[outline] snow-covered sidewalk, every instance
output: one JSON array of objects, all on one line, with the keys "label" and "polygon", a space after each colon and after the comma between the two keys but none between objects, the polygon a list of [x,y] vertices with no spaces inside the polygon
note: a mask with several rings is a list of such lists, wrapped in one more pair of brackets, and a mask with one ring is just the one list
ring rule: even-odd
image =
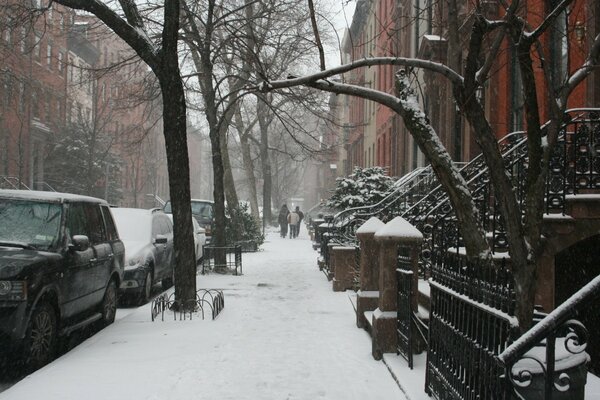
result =
[{"label": "snow-covered sidewalk", "polygon": [[223,288],[225,296],[225,308],[216,320],[173,321],[171,316],[162,321],[150,322],[150,305],[134,309],[119,310],[116,323],[98,333],[51,364],[27,377],[0,395],[1,400],[42,398],[46,400],[173,399],[308,399],[348,400],[353,399],[404,399],[403,395],[384,364],[372,359],[370,338],[366,332],[356,328],[353,309],[346,293],[335,293],[316,265],[316,255],[303,227],[299,239],[280,239],[277,232],[269,234],[261,252],[243,254],[243,276],[224,276],[212,274],[198,277],[198,288]]}]

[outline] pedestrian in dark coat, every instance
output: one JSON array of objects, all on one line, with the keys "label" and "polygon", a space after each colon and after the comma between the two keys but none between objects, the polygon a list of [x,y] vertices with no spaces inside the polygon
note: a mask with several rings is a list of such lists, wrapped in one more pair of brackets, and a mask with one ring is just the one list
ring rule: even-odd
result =
[{"label": "pedestrian in dark coat", "polygon": [[295,213],[298,214],[299,218],[295,232],[295,237],[297,237],[299,233],[300,229],[301,223],[304,217],[304,214],[300,211],[299,206],[296,206]]},{"label": "pedestrian in dark coat", "polygon": [[288,228],[288,219],[287,217],[289,213],[289,209],[285,203],[281,208],[278,217],[278,222],[280,226],[280,235],[283,239],[287,236]]}]

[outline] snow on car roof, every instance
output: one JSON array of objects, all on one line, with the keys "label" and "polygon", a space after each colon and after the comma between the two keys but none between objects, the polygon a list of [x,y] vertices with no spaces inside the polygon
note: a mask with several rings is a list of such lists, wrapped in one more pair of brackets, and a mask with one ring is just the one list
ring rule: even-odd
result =
[{"label": "snow on car roof", "polygon": [[0,189],[0,198],[6,198],[55,202],[88,202],[99,203],[109,205],[105,200],[88,196],[67,193],[43,191],[23,190],[12,190]]}]

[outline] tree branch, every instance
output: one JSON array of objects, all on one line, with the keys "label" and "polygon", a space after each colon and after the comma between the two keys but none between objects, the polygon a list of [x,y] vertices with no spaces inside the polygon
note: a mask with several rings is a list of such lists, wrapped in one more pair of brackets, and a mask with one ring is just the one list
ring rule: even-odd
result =
[{"label": "tree branch", "polygon": [[137,29],[122,18],[114,11],[100,1],[96,0],[53,0],[60,4],[70,8],[86,11],[95,15],[117,35],[127,42],[146,63],[154,70],[158,67],[157,50],[153,43],[142,29]]},{"label": "tree branch", "polygon": [[267,82],[261,84],[259,89],[263,91],[270,91],[278,89],[304,85],[309,86],[310,83],[324,79],[350,71],[358,68],[381,65],[395,65],[407,67],[422,68],[442,75],[449,79],[452,83],[462,85],[463,81],[463,77],[455,71],[443,64],[431,61],[412,58],[398,57],[376,57],[354,61],[354,62],[302,77],[291,77],[290,79]]}]

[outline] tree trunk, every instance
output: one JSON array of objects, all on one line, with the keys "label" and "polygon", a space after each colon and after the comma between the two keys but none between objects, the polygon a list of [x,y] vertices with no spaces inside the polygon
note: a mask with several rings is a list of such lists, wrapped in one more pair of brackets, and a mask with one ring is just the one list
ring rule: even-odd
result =
[{"label": "tree trunk", "polygon": [[272,184],[272,179],[271,164],[269,158],[268,145],[269,141],[268,132],[268,125],[267,115],[268,109],[265,103],[267,100],[268,95],[258,94],[257,111],[259,121],[260,133],[260,156],[263,179],[263,229],[266,225],[271,224],[272,216],[271,212],[272,208],[271,198]]},{"label": "tree trunk", "polygon": [[221,133],[219,134],[220,138],[220,144],[223,163],[224,173],[224,189],[228,207],[231,210],[238,206],[239,201],[236,190],[234,181],[230,159],[228,149],[227,129],[222,126]]},{"label": "tree trunk", "polygon": [[[184,308],[192,308],[191,301],[195,301],[196,295],[196,269],[191,208],[190,203],[191,196],[189,184],[189,162],[187,146],[186,106],[183,85],[179,76],[171,73],[164,76],[159,76],[163,99],[163,132],[165,139],[168,168],[170,197],[173,211],[173,217],[175,260],[174,276],[176,301]],[[171,69],[178,70],[176,58],[174,65],[166,65],[167,70]]]},{"label": "tree trunk", "polygon": [[246,130],[239,107],[237,107],[235,114],[235,125],[239,136],[242,153],[242,157],[245,175],[248,182],[248,186],[250,194],[250,198],[249,198],[251,213],[256,221],[260,221],[260,217],[258,205],[258,199],[256,185],[256,179],[254,173],[254,165],[252,160],[250,144],[248,138],[251,133],[251,130]]}]

